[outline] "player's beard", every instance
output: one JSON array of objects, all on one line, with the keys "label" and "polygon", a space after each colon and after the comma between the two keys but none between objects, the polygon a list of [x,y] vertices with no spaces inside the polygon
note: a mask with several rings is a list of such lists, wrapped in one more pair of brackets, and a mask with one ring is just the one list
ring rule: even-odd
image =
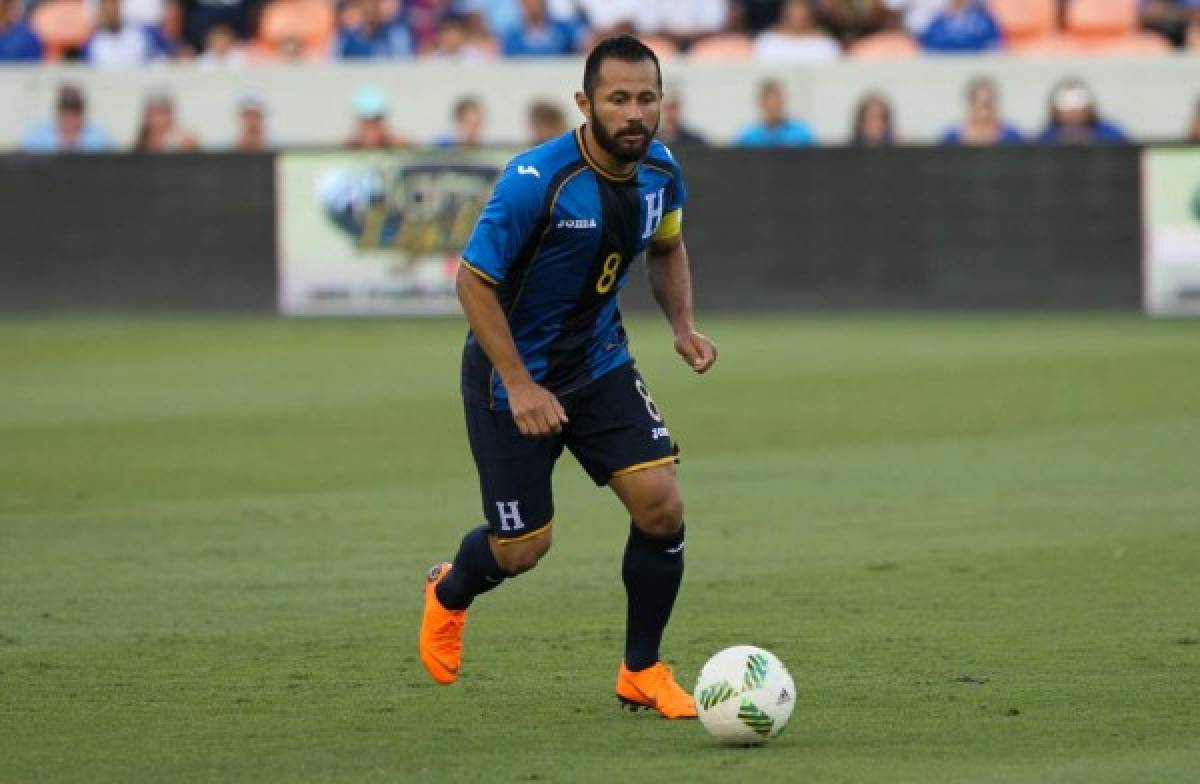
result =
[{"label": "player's beard", "polygon": [[[649,128],[639,123],[635,125],[627,125],[615,134],[611,134],[592,112],[590,117],[590,121],[594,137],[599,145],[616,160],[625,164],[638,162],[644,157],[658,129],[657,122],[654,128]],[[643,141],[636,148],[622,144],[621,137],[631,131],[640,131],[644,133]]]}]

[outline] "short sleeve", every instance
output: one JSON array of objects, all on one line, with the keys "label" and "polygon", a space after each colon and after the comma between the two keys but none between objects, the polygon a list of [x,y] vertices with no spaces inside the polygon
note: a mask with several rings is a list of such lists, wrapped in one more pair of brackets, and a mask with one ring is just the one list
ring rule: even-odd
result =
[{"label": "short sleeve", "polygon": [[672,213],[682,208],[687,200],[687,191],[681,168],[674,156],[666,145],[661,145],[660,149],[664,155],[670,169],[673,187],[670,188],[670,197],[665,209],[665,213]]},{"label": "short sleeve", "polygon": [[543,174],[534,165],[518,165],[514,163],[508,166],[498,181],[489,200],[483,209],[463,252],[463,260],[470,269],[493,283],[502,283],[519,253],[537,230],[543,216],[543,191],[541,181]]},{"label": "short sleeve", "polygon": [[675,212],[681,209],[687,200],[687,191],[682,172],[678,165],[673,165],[674,188],[672,188],[672,196],[670,201],[666,206],[666,212]]}]

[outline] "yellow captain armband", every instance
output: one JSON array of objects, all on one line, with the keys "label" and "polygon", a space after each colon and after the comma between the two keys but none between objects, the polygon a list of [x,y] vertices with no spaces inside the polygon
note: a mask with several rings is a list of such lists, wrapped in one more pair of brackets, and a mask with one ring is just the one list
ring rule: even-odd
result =
[{"label": "yellow captain armband", "polygon": [[656,242],[666,241],[678,237],[682,232],[682,207],[666,214],[660,222],[659,226],[652,239]]}]

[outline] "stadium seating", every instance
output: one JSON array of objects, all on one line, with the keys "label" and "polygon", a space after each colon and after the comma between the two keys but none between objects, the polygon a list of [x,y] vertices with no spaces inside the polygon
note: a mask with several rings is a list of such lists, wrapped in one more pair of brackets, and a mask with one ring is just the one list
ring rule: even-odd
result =
[{"label": "stadium seating", "polygon": [[1082,45],[1074,37],[1058,33],[1052,33],[1031,38],[1014,40],[1006,45],[1007,50],[1014,55],[1036,57],[1067,57],[1081,55]]},{"label": "stadium seating", "polygon": [[335,30],[334,10],[331,4],[322,0],[273,0],[263,10],[259,31],[260,44],[268,51],[275,52],[289,38],[299,39],[306,53],[311,55],[328,52]]},{"label": "stadium seating", "polygon": [[84,46],[91,34],[93,23],[89,13],[81,0],[48,0],[39,4],[34,10],[31,17],[31,25],[44,44],[47,59],[54,61],[61,59],[67,51]]},{"label": "stadium seating", "polygon": [[910,37],[900,32],[881,32],[862,38],[851,46],[849,52],[852,57],[860,59],[904,59],[914,57],[920,54],[919,45]]},{"label": "stadium seating", "polygon": [[1025,42],[1053,34],[1058,26],[1058,9],[1056,0],[989,0],[988,6],[1001,28],[1007,45]]},{"label": "stadium seating", "polygon": [[730,33],[712,36],[699,41],[693,45],[689,51],[689,55],[696,60],[749,60],[753,55],[753,41],[747,36],[740,34]]},{"label": "stadium seating", "polygon": [[[338,3],[339,9],[337,13],[337,24],[339,28],[350,28],[359,25],[362,17],[360,7],[355,3]],[[380,9],[382,16],[389,19],[398,17],[401,11],[399,0],[381,0]]]},{"label": "stadium seating", "polygon": [[1066,30],[1073,35],[1083,37],[1113,38],[1133,34],[1138,28],[1138,13],[1137,0],[1070,0],[1066,8]]},{"label": "stadium seating", "polygon": [[657,55],[661,59],[670,59],[679,55],[678,46],[669,38],[663,36],[649,35],[638,35],[639,39]]},{"label": "stadium seating", "polygon": [[1141,56],[1156,56],[1171,53],[1171,47],[1167,39],[1158,33],[1149,31],[1141,31],[1109,39],[1104,39],[1086,43],[1083,49],[1084,53],[1096,53],[1108,55]]}]

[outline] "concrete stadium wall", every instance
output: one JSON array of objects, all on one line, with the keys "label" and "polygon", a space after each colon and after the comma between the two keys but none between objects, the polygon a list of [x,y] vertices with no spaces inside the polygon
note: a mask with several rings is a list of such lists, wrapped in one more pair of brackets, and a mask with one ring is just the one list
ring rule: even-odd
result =
[{"label": "concrete stadium wall", "polygon": [[[539,96],[555,100],[575,118],[571,97],[580,80],[582,64],[578,61],[505,62],[479,66],[430,62],[366,65],[327,63],[299,66],[265,66],[241,72],[210,72],[190,66],[163,66],[135,72],[100,72],[76,66],[0,68],[0,149],[15,148],[26,127],[51,113],[56,85],[67,79],[82,82],[89,94],[91,115],[124,146],[132,144],[142,99],[150,88],[167,87],[176,92],[182,121],[214,149],[230,143],[234,130],[234,103],[245,91],[255,91],[269,103],[271,137],[277,145],[324,145],[340,143],[350,129],[350,96],[360,84],[377,84],[392,97],[394,126],[423,142],[448,129],[453,100],[467,93],[482,95],[487,107],[489,140],[500,143],[525,140],[527,104]],[[1149,58],[1021,59],[1001,56],[925,58],[890,62],[843,62],[825,66],[791,67],[667,61],[665,71],[668,87],[683,95],[687,120],[719,142],[729,142],[743,125],[755,119],[756,84],[765,76],[775,76],[787,84],[793,113],[810,121],[823,142],[837,144],[847,140],[853,106],[866,89],[881,89],[894,100],[901,139],[915,143],[930,142],[961,116],[963,85],[975,74],[990,74],[1001,84],[1005,114],[1027,133],[1044,126],[1048,89],[1062,75],[1080,75],[1091,83],[1105,112],[1142,140],[1170,140],[1180,137],[1200,92],[1200,53]]]},{"label": "concrete stadium wall", "polygon": [[[728,311],[809,308],[1137,308],[1140,300],[1139,148],[1131,147],[1061,149],[1021,147],[993,149],[803,150],[689,150],[680,155],[692,195],[684,216],[700,308]],[[275,307],[275,204],[272,155],[199,154],[178,156],[0,157],[0,314],[81,311],[272,311]],[[623,300],[628,309],[652,308],[645,283],[634,283]]]}]

